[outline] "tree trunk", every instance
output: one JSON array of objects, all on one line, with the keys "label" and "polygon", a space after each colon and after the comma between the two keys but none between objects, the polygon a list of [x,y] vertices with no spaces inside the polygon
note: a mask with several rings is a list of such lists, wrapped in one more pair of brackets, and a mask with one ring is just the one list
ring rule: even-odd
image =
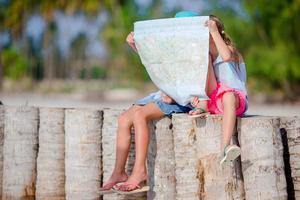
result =
[{"label": "tree trunk", "polygon": [[[116,143],[118,123],[118,116],[124,111],[117,109],[104,109],[104,118],[102,132],[102,141],[103,149],[102,153],[103,163],[103,183],[109,179],[112,172],[114,168],[116,155]],[[146,200],[146,193],[141,193],[133,195],[128,195],[108,194],[103,196],[104,200]],[[131,144],[128,161],[127,159],[126,171],[129,175],[132,170],[134,162],[134,133],[132,133]]]},{"label": "tree trunk", "polygon": [[194,200],[199,199],[198,189],[199,185],[199,181],[197,177],[197,159],[195,159],[197,155],[196,152],[196,138],[195,131],[193,127],[193,119],[189,118],[186,114],[177,114],[173,116],[172,120],[173,128],[174,144],[175,160],[175,165],[176,187],[176,200]]},{"label": "tree trunk", "polygon": [[65,164],[64,160],[65,158],[64,154],[65,146],[64,121],[64,109],[56,108],[40,108],[39,150],[38,154],[37,163],[37,180],[36,195],[36,199],[41,200],[45,200],[51,198],[51,200],[65,200]]},{"label": "tree trunk", "polygon": [[[290,165],[285,167],[292,171],[289,171],[289,176],[290,174],[292,179],[290,182],[288,179],[288,193],[289,197],[295,197],[295,199],[300,199],[300,136],[300,118],[298,117],[285,117],[281,118],[281,126],[283,130],[286,134],[288,147],[285,148],[287,148],[287,152],[285,152],[285,159],[288,159],[288,162],[286,162]],[[293,185],[293,187],[290,186]],[[287,179],[289,178],[288,176]]]},{"label": "tree trunk", "polygon": [[148,170],[149,182],[151,189],[148,193],[147,198],[149,200],[154,200],[175,199],[175,190],[176,192],[175,183],[176,182],[175,175],[175,165],[174,150],[172,128],[172,122],[170,118],[166,117],[162,119],[151,123],[151,131],[149,148],[148,157]]},{"label": "tree trunk", "polygon": [[2,199],[34,199],[35,193],[36,167],[36,162],[38,143],[38,109],[31,107],[6,107],[5,110],[4,144],[4,154],[3,181]]},{"label": "tree trunk", "polygon": [[[0,45],[0,92],[2,89],[3,84],[3,80],[4,72],[3,74],[4,69],[3,71],[2,55],[2,49]],[[0,101],[1,103],[1,98]]]},{"label": "tree trunk", "polygon": [[286,180],[284,171],[283,152],[283,147],[280,132],[279,130],[280,122],[279,118],[269,117],[247,117],[239,120],[238,128],[240,136],[240,141],[242,153],[241,157],[242,161],[242,168],[244,179],[244,185],[246,198],[247,200],[268,199],[287,199]]},{"label": "tree trunk", "polygon": [[55,71],[54,73],[55,66],[54,62],[55,62],[54,54],[55,42],[55,38],[54,40],[55,35],[53,31],[48,29],[47,28],[44,34],[43,42],[43,46],[44,52],[43,58],[44,74],[45,79],[51,83],[52,79],[55,78]]},{"label": "tree trunk", "polygon": [[4,133],[4,106],[1,106],[0,104],[0,189],[1,187],[0,192],[0,197],[2,197],[2,189],[3,173],[3,149]]},{"label": "tree trunk", "polygon": [[[200,183],[199,191],[200,193],[200,199],[204,200],[227,199],[244,199],[244,192],[242,176],[241,171],[241,163],[239,158],[234,162],[232,166],[221,167],[220,162],[221,147],[222,133],[222,117],[215,115],[211,115],[204,118],[198,118],[194,126],[197,138],[197,142],[198,166],[198,176]],[[234,140],[233,143],[237,143]]]},{"label": "tree trunk", "polygon": [[78,200],[83,199],[99,199],[97,192],[100,186],[100,181],[102,172],[101,159],[101,134],[102,116],[102,112],[97,110],[83,109],[66,109],[65,114],[65,166],[66,182],[65,187],[66,191],[66,199]]}]

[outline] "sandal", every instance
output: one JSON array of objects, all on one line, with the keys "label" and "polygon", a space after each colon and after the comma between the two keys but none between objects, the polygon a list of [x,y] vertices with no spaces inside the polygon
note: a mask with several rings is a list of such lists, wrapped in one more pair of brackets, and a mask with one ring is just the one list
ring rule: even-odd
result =
[{"label": "sandal", "polygon": [[101,195],[109,194],[114,192],[114,188],[113,190],[114,186],[116,186],[118,184],[124,183],[128,178],[127,176],[126,180],[117,182],[118,181],[114,182],[110,182],[106,183],[101,187],[100,188],[97,193]]},{"label": "sandal", "polygon": [[220,162],[221,167],[222,166],[226,166],[231,164],[241,153],[241,148],[236,145],[226,145],[224,148],[223,157]]},{"label": "sandal", "polygon": [[[190,112],[189,110],[189,117],[194,118],[195,118],[207,115],[208,113],[205,109],[198,107],[193,108]],[[196,114],[193,114],[194,113]]]},{"label": "sandal", "polygon": [[130,194],[134,194],[149,191],[151,187],[146,184],[147,180],[148,179],[146,179],[139,182],[126,182],[119,184],[118,184],[113,187],[113,191],[114,189],[116,193],[121,194],[126,194],[124,195]]}]

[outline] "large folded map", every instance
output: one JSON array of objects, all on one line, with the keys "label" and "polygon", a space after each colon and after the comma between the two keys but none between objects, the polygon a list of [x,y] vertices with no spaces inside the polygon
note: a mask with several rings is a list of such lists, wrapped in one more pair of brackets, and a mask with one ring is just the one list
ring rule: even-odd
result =
[{"label": "large folded map", "polygon": [[137,49],[142,62],[146,69],[151,79],[159,89],[173,98],[178,104],[183,105],[188,104],[193,96],[197,96],[201,99],[208,99],[205,89],[208,65],[209,39],[209,33],[208,28],[204,26],[206,20],[208,20],[208,16],[202,16],[200,17],[174,18],[140,21],[134,23],[134,38]]}]

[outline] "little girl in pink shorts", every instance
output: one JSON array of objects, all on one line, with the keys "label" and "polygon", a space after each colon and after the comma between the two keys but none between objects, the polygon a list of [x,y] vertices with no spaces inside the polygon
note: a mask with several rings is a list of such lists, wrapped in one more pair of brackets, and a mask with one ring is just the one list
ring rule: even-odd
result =
[{"label": "little girl in pink shorts", "polygon": [[210,34],[209,55],[209,63],[206,87],[206,91],[210,99],[208,100],[201,100],[196,97],[192,100],[191,104],[194,108],[188,113],[192,116],[197,116],[207,112],[214,114],[223,114],[222,127],[222,154],[220,164],[223,165],[229,164],[240,155],[240,148],[235,145],[230,145],[231,138],[233,133],[236,120],[236,116],[241,116],[246,112],[248,105],[246,85],[246,71],[244,62],[241,56],[235,47],[233,43],[224,30],[224,25],[220,19],[210,14],[210,18],[205,24],[209,29]]},{"label": "little girl in pink shorts", "polygon": [[240,62],[230,61],[224,61],[219,55],[213,63],[213,68],[215,77],[217,84],[216,89],[210,94],[210,99],[207,104],[208,111],[212,114],[224,114],[224,111],[222,102],[222,98],[224,94],[229,92],[234,93],[236,97],[239,102],[239,106],[236,109],[236,116],[242,116],[247,109],[248,101],[247,101],[246,78],[246,71],[244,62],[241,60]]}]

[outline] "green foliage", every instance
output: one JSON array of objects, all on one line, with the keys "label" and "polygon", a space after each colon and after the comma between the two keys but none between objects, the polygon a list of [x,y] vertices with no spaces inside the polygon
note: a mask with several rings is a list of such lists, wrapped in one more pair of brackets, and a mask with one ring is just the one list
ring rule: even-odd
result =
[{"label": "green foliage", "polygon": [[17,80],[25,76],[29,68],[29,62],[25,56],[20,53],[17,49],[13,48],[7,48],[9,49],[4,49],[1,54],[1,56],[4,68],[4,75],[13,79]]},{"label": "green foliage", "polygon": [[98,66],[93,66],[91,69],[91,75],[92,79],[102,79],[106,78],[107,72],[105,69]]},{"label": "green foliage", "polygon": [[299,85],[300,83],[300,69],[299,65],[300,45],[300,37],[298,23],[300,19],[300,2],[296,0],[286,1],[277,0],[270,2],[262,0],[258,0],[254,1],[246,1],[245,5],[250,15],[253,22],[254,31],[252,34],[256,36],[256,40],[249,40],[253,43],[248,45],[250,47],[246,53],[246,61],[248,61],[248,66],[249,76],[254,78],[267,80],[271,84],[273,88],[278,88],[284,90],[286,98],[293,99],[300,95]]},{"label": "green foliage", "polygon": [[90,78],[95,79],[105,79],[107,76],[107,70],[105,68],[98,66],[94,65],[96,66],[88,67],[90,68],[85,67],[81,69],[80,74],[80,78],[82,79],[86,79]]},{"label": "green foliage", "polygon": [[87,74],[88,74],[87,68],[83,67],[85,68],[82,68],[80,71],[80,76],[79,74],[80,79],[86,79],[87,78]]},{"label": "green foliage", "polygon": [[49,21],[52,19],[54,10],[59,9],[64,11],[68,13],[73,13],[79,10],[84,11],[91,16],[97,13],[101,7],[105,7],[105,4],[98,0],[74,0],[70,1],[66,0],[10,0],[9,5],[5,7],[5,9],[0,8],[0,24],[9,29],[12,30],[14,37],[19,36],[22,32],[23,25],[24,21],[22,20],[26,20],[29,14],[38,11]]},{"label": "green foliage", "polygon": [[119,79],[128,79],[139,82],[144,81],[150,81],[149,77],[145,69],[142,65],[138,56],[126,43],[126,36],[134,29],[133,24],[135,21],[162,17],[162,12],[156,12],[160,10],[161,2],[156,0],[152,2],[148,11],[143,16],[139,15],[137,11],[138,9],[136,5],[133,0],[123,1],[120,2],[115,0],[110,0],[112,1],[107,1],[107,10],[111,16],[109,21],[106,25],[101,35],[107,46],[109,54],[109,59],[107,65],[112,66],[109,70],[109,76]]},{"label": "green foliage", "polygon": [[[281,90],[285,92],[287,98],[292,99],[296,96],[300,96],[300,69],[299,65],[300,61],[300,29],[298,25],[300,18],[300,0],[294,0],[285,1],[279,0],[268,1],[262,0],[246,0],[242,2],[245,9],[244,15],[239,15],[230,8],[219,7],[219,2],[215,0],[210,2],[211,5],[208,11],[200,14],[214,14],[220,17],[224,22],[226,29],[225,31],[230,35],[239,50],[243,56],[247,66],[248,78],[256,83],[257,88],[271,88]],[[3,27],[12,30],[15,39],[22,35],[24,21],[33,13],[37,11],[41,13],[49,23],[53,17],[53,11],[58,9],[64,11],[69,14],[79,11],[84,11],[87,15],[92,17],[100,10],[107,12],[109,16],[109,20],[103,28],[99,36],[106,46],[108,55],[105,65],[110,67],[105,68],[94,66],[80,69],[80,78],[84,79],[89,78],[111,78],[115,80],[129,80],[133,82],[140,82],[149,80],[148,74],[142,65],[138,56],[126,43],[126,37],[129,32],[133,30],[133,25],[134,21],[165,17],[172,17],[175,11],[171,11],[168,13],[163,13],[161,8],[162,2],[159,0],[152,0],[152,3],[144,13],[139,12],[134,0],[87,0],[83,1],[79,0],[11,0],[8,4],[0,7],[0,31]],[[5,75],[16,78],[21,77],[28,71],[34,72],[29,66],[34,64],[28,61],[20,52],[13,48],[9,48],[2,52],[2,57]],[[84,35],[80,35],[72,44],[72,56],[82,62],[86,59],[84,53],[82,52],[86,45],[86,39]],[[51,34],[55,35],[54,30]]]},{"label": "green foliage", "polygon": [[261,90],[266,90],[266,88],[270,88],[283,91],[285,93],[285,97],[292,100],[296,98],[300,95],[300,68],[299,64],[300,46],[300,35],[297,23],[300,19],[300,2],[295,0],[288,1],[274,0],[272,1],[258,0],[253,1],[249,0],[244,2],[245,11],[244,16],[239,16],[229,8],[225,9],[218,9],[216,4],[213,13],[209,12],[205,14],[214,14],[220,17],[226,26],[225,32],[229,34],[235,43],[238,49],[243,56],[246,63],[248,76],[249,80],[254,80],[256,87]]}]

